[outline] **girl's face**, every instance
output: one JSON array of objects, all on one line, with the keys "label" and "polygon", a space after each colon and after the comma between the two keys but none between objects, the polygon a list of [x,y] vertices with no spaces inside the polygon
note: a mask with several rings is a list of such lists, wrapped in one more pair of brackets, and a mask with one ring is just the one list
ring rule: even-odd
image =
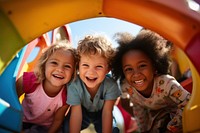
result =
[{"label": "girl's face", "polygon": [[122,62],[123,72],[124,74],[126,79],[130,85],[137,89],[142,95],[146,96],[150,96],[153,88],[153,83],[154,75],[155,71],[151,61],[142,51],[136,50],[132,50],[123,55]]},{"label": "girl's face", "polygon": [[45,74],[46,80],[45,78],[44,85],[48,88],[54,88],[52,89],[56,90],[56,88],[62,88],[64,84],[68,83],[71,79],[75,69],[75,61],[73,56],[71,52],[69,51],[64,51],[60,49],[60,50],[55,51],[49,58],[46,62],[45,67]]},{"label": "girl's face", "polygon": [[107,60],[101,56],[97,54],[93,55],[88,55],[90,56],[85,55],[81,55],[80,61],[79,64],[79,74],[81,79],[85,84],[87,88],[93,90],[97,90],[99,87],[101,83],[104,79],[106,75],[109,71],[108,64]]}]

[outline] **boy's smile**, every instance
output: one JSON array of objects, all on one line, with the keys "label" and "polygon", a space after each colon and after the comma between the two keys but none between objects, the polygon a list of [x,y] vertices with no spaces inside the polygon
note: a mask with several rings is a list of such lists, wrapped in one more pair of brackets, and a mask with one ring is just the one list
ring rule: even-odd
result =
[{"label": "boy's smile", "polygon": [[99,88],[99,86],[104,79],[107,73],[109,72],[107,60],[103,57],[97,54],[93,55],[81,55],[81,58],[79,64],[79,74],[81,79],[85,84],[88,89],[95,89],[95,90]]}]

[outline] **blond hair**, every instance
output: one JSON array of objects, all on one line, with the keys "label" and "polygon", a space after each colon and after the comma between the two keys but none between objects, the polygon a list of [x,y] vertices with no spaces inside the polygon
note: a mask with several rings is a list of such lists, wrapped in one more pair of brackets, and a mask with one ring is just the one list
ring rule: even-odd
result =
[{"label": "blond hair", "polygon": [[114,48],[112,48],[112,44],[109,40],[105,35],[100,35],[96,34],[94,35],[89,35],[85,36],[85,38],[84,39],[79,41],[77,49],[77,52],[79,56],[79,60],[80,60],[81,55],[89,55],[87,56],[92,55],[98,54],[100,55],[106,59],[109,65],[109,67],[111,66],[110,62],[111,62],[114,56],[115,52]]},{"label": "blond hair", "polygon": [[[50,56],[56,52],[58,50],[62,50],[68,52],[66,51],[70,51],[74,58],[75,62],[76,63],[77,62],[77,55],[76,51],[67,40],[61,40],[63,41],[58,41],[55,43],[46,48],[39,59],[35,69],[34,72],[37,78],[40,83],[44,80],[45,80],[45,65]],[[75,69],[72,79],[75,77],[76,73],[76,69]],[[75,66],[76,66],[76,64],[75,63]]]}]

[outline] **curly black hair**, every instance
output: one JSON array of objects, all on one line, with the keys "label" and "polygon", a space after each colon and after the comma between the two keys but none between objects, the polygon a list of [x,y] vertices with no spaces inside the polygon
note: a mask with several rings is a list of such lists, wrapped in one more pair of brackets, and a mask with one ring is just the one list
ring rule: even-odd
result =
[{"label": "curly black hair", "polygon": [[170,72],[171,59],[170,52],[172,47],[172,43],[171,43],[158,34],[154,32],[147,29],[144,29],[139,32],[139,33],[134,39],[133,37],[130,41],[130,37],[127,41],[126,37],[124,38],[125,35],[117,33],[117,35],[119,35],[121,36],[121,40],[119,36],[117,39],[118,40],[116,40],[119,45],[116,49],[116,53],[113,60],[112,65],[112,70],[111,68],[112,75],[115,80],[118,80],[118,78],[121,82],[125,77],[122,67],[122,59],[124,55],[128,52],[132,50],[137,50],[141,51],[148,56],[152,63],[158,75],[167,74],[171,73]]}]

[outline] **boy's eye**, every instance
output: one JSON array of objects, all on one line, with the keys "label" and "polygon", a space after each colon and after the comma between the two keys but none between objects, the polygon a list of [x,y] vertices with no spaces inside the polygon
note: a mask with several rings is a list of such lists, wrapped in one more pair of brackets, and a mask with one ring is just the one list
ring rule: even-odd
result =
[{"label": "boy's eye", "polygon": [[103,68],[103,66],[97,66],[98,69]]},{"label": "boy's eye", "polygon": [[90,65],[86,64],[82,64],[83,67],[88,67]]}]

